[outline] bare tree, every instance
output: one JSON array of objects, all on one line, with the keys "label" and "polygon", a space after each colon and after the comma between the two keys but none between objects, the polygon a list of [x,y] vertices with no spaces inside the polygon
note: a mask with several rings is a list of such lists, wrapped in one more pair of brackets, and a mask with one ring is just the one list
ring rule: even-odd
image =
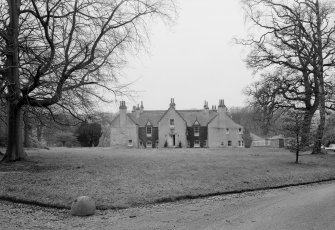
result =
[{"label": "bare tree", "polygon": [[[262,81],[258,81],[253,83],[246,88],[244,92],[249,98],[249,104],[251,108],[255,111],[254,119],[261,128],[263,137],[268,135],[273,124],[278,118],[281,113],[279,110],[282,106],[281,102],[282,100],[273,83],[269,81],[265,81],[264,78]],[[275,113],[278,111],[280,113]]]},{"label": "bare tree", "polygon": [[172,0],[50,0],[46,1],[34,0],[1,0],[0,13],[0,54],[2,58],[0,69],[0,97],[5,99],[8,107],[8,138],[7,151],[2,161],[14,161],[23,159],[27,157],[22,146],[21,116],[23,106],[41,107],[48,110],[63,109],[73,114],[77,104],[87,108],[91,102],[87,99],[93,97],[104,100],[104,91],[115,91],[118,78],[117,69],[125,63],[125,52],[130,49],[136,49],[142,46],[147,36],[147,25],[148,21],[158,17],[170,19],[169,15],[175,10]]},{"label": "bare tree", "polygon": [[[335,29],[334,20],[335,16],[334,3],[330,1],[323,1],[321,5],[318,0],[294,0],[290,1],[282,0],[244,0],[243,2],[248,16],[257,30],[256,34],[250,36],[248,39],[241,41],[242,44],[251,46],[252,50],[247,59],[247,65],[257,71],[269,71],[274,72],[279,69],[285,73],[289,73],[288,78],[292,81],[299,84],[293,87],[288,88],[286,92],[295,90],[295,97],[285,99],[296,101],[293,105],[296,107],[303,105],[306,112],[305,122],[309,121],[318,108],[320,112],[320,121],[313,150],[313,153],[321,153],[321,141],[324,129],[325,121],[326,99],[326,85],[328,82],[327,76],[333,68],[335,63],[334,59],[335,45]],[[283,80],[284,85],[288,83],[285,75],[278,79]],[[302,91],[304,96],[300,97]],[[298,101],[303,101],[303,103],[298,103]]]},{"label": "bare tree", "polygon": [[295,159],[295,163],[298,164],[299,162],[299,155],[300,151],[304,148],[305,144],[303,142],[302,138],[304,123],[304,115],[305,114],[300,111],[296,111],[292,110],[286,113],[283,118],[283,128],[282,126],[283,132],[284,132],[286,137],[289,138],[289,143],[288,148],[295,153],[296,158]]},{"label": "bare tree", "polygon": [[282,111],[276,115],[281,115],[282,112],[292,109],[302,111],[304,115],[303,120],[305,125],[303,126],[304,130],[302,137],[304,144],[309,145],[309,142],[311,123],[312,118],[318,107],[319,102],[314,95],[317,94],[318,89],[315,85],[313,80],[312,80],[306,75],[300,77],[299,72],[293,70],[277,69],[276,71],[263,75],[261,79],[248,87],[247,94],[250,97],[251,105],[258,109],[261,114],[271,122],[276,111]]}]

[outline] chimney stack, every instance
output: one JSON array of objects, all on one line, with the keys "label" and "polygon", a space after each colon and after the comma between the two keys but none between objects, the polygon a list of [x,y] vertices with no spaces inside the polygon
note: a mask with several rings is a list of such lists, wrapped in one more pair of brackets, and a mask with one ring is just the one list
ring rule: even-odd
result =
[{"label": "chimney stack", "polygon": [[207,110],[209,109],[208,104],[208,103],[205,99],[204,104],[204,109]]},{"label": "chimney stack", "polygon": [[219,104],[218,108],[222,108],[225,107],[224,102],[224,100],[222,99],[219,100]]},{"label": "chimney stack", "polygon": [[141,112],[139,104],[138,103],[135,111],[135,115],[137,119],[141,116],[140,115]]},{"label": "chimney stack", "polygon": [[205,99],[204,104],[204,113],[206,117],[207,121],[209,118],[209,110],[208,103]]},{"label": "chimney stack", "polygon": [[218,113],[222,115],[223,115],[227,113],[227,108],[224,103],[224,100],[222,99],[219,100]]},{"label": "chimney stack", "polygon": [[140,112],[141,114],[144,110],[143,101],[141,101]]},{"label": "chimney stack", "polygon": [[174,98],[171,98],[170,107],[171,108],[175,108],[175,104],[176,105],[174,101]]},{"label": "chimney stack", "polygon": [[127,118],[126,119],[127,113],[127,109],[125,101],[120,101],[119,111],[120,117],[120,127],[124,127],[126,126],[126,122]]}]

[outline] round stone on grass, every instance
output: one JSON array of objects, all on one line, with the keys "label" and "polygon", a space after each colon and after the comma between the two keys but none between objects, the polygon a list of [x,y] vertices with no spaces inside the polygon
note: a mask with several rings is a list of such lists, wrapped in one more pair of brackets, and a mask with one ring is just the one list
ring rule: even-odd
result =
[{"label": "round stone on grass", "polygon": [[71,215],[76,216],[86,216],[93,215],[95,212],[96,208],[95,201],[91,198],[87,196],[80,196],[72,203],[71,210]]}]

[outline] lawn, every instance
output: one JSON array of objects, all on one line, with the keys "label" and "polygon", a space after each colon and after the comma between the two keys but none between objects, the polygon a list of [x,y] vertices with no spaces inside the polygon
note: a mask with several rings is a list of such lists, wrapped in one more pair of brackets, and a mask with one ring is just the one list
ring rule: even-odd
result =
[{"label": "lawn", "polygon": [[98,207],[105,208],[128,207],[186,196],[194,196],[238,190],[312,181],[324,179],[335,178],[335,155],[307,155],[301,156],[301,164],[294,164],[294,154],[283,150],[257,148],[253,149],[219,149],[215,150],[205,149],[153,149],[149,150],[135,149],[100,148],[57,148],[49,150],[33,150],[27,151],[31,159],[27,162],[16,162],[12,164],[0,163],[0,198],[8,197],[49,204],[69,207],[73,199],[81,195],[87,195],[93,197],[97,202]]}]

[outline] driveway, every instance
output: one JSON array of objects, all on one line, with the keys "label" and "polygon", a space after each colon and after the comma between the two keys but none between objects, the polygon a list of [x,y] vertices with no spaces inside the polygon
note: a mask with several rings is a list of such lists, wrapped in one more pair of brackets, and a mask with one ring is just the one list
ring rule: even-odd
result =
[{"label": "driveway", "polygon": [[60,210],[50,209],[6,202],[0,202],[0,229],[124,229],[211,229],[259,229],[335,229],[335,183],[328,183],[282,189],[215,197],[141,207],[117,211],[98,211],[96,215],[84,218],[69,216],[68,210]]}]

